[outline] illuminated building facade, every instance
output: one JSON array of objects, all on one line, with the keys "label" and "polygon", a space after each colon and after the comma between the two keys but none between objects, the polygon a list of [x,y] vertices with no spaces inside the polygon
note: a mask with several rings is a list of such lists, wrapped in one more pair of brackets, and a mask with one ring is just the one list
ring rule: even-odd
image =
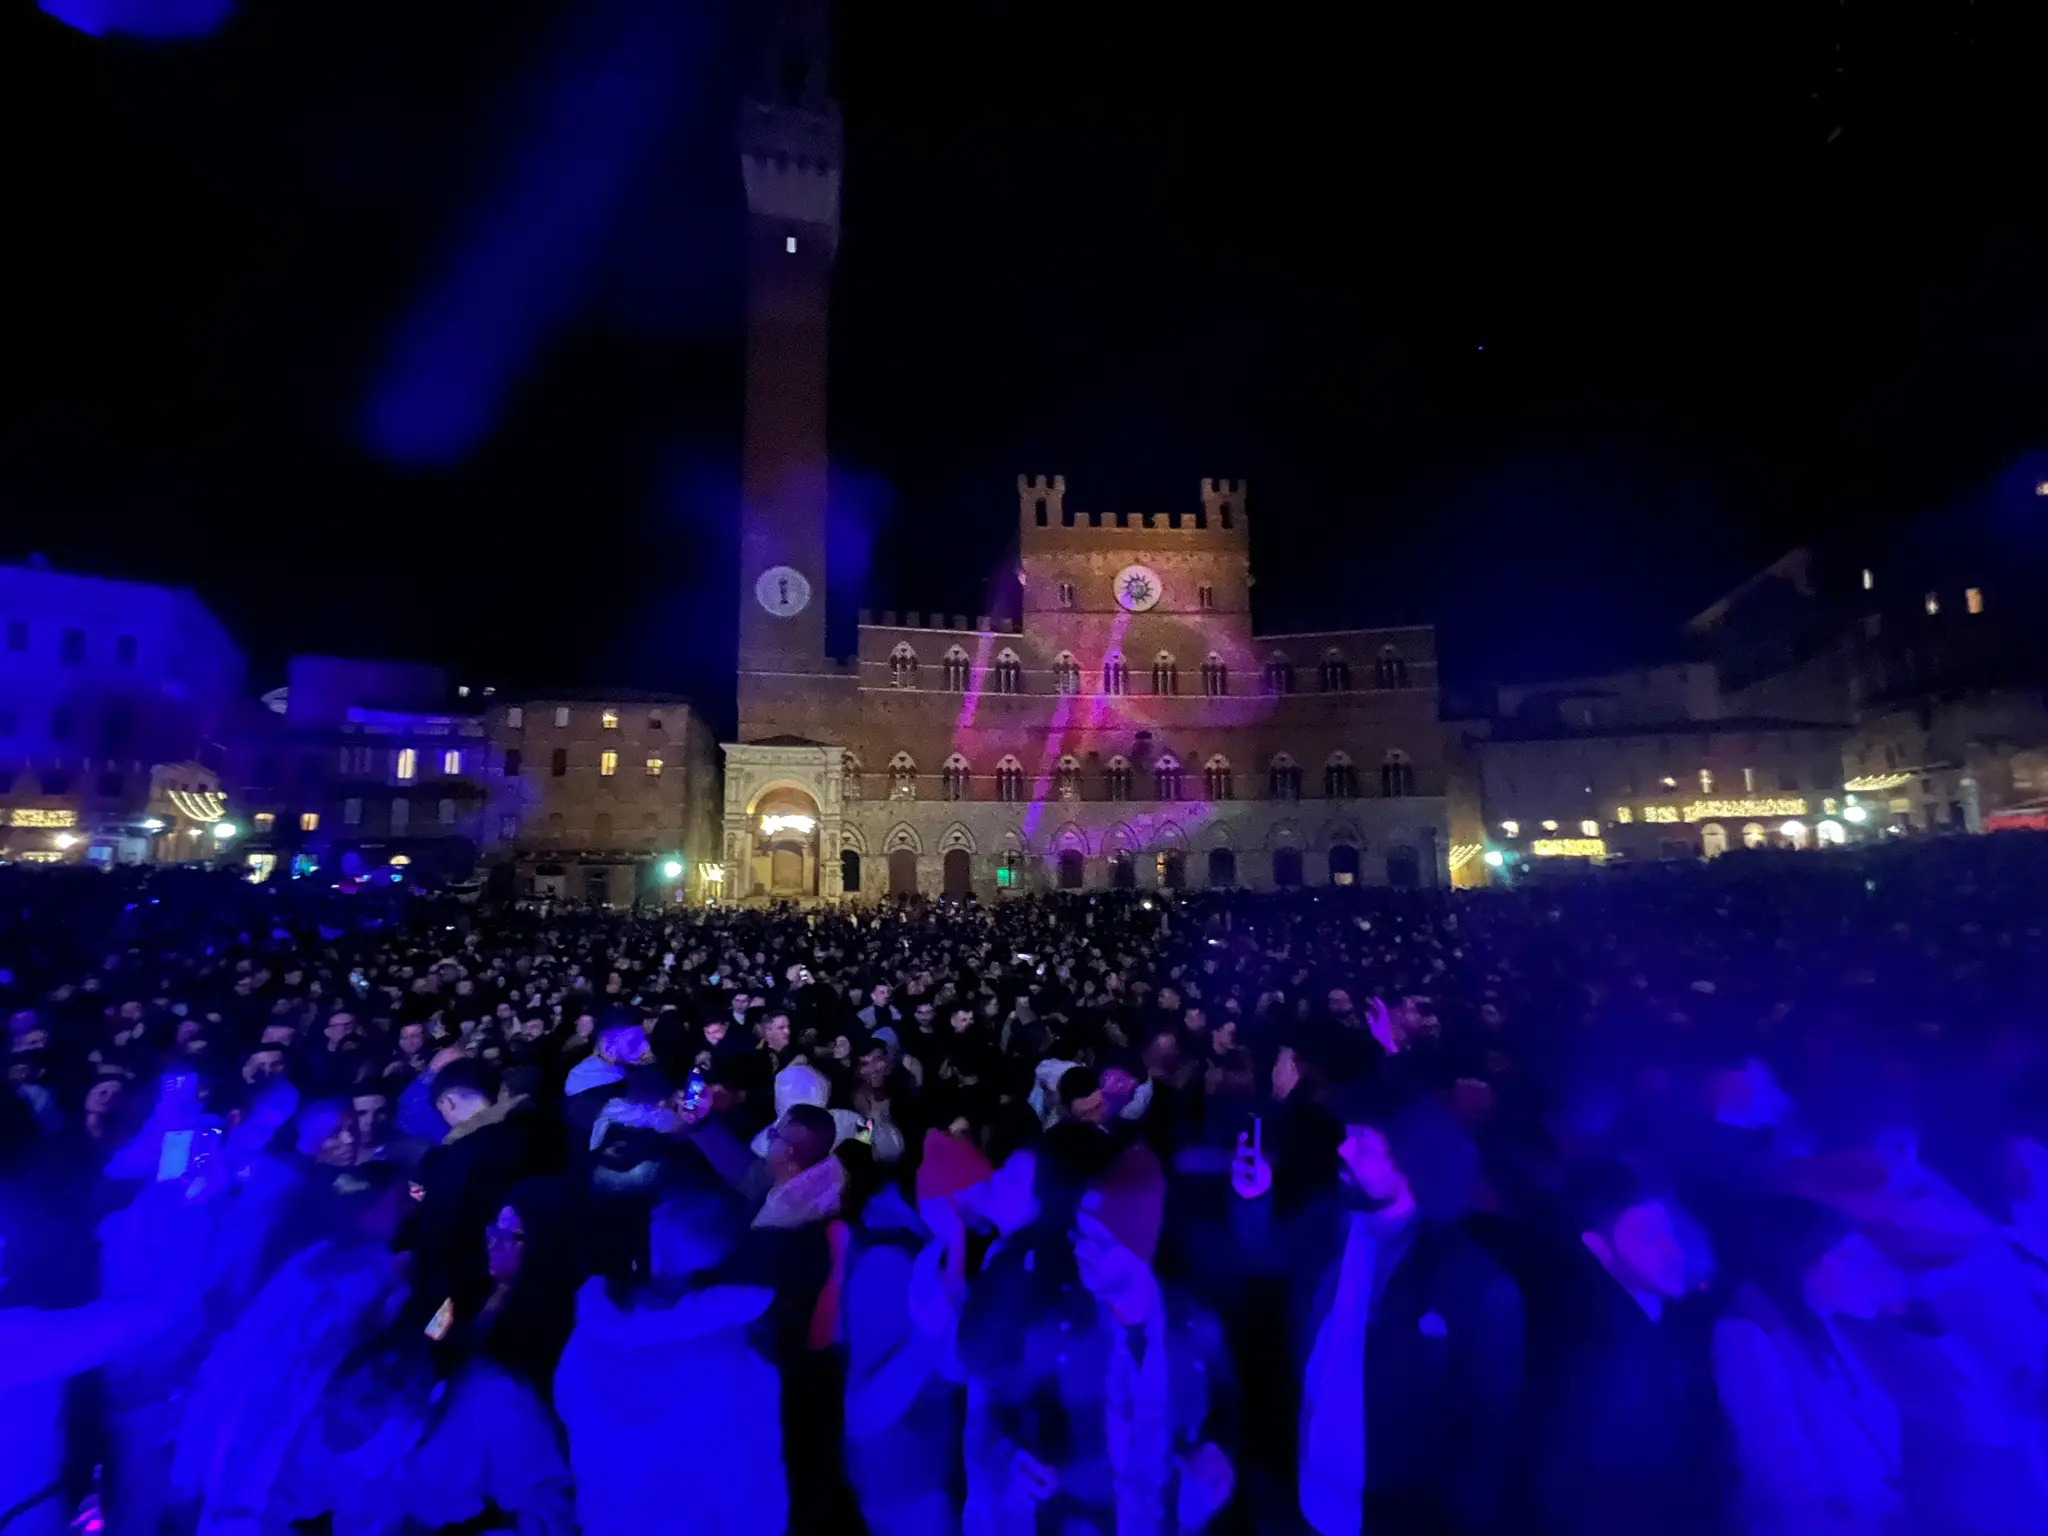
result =
[{"label": "illuminated building facade", "polygon": [[513,864],[521,892],[617,906],[641,900],[702,899],[719,895],[717,759],[714,734],[684,699],[644,694],[527,697],[520,703],[494,703],[488,714],[494,769],[484,839],[487,858]]},{"label": "illuminated building facade", "polygon": [[738,139],[748,201],[749,327],[742,482],[738,740],[725,748],[724,886],[735,899],[993,895],[1021,889],[1351,883],[1437,884],[1449,878],[1444,743],[1437,715],[1435,636],[1427,627],[1259,636],[1250,621],[1250,533],[1243,482],[1202,480],[1199,499],[1168,513],[1079,512],[1060,477],[1019,478],[1021,619],[919,613],[864,615],[853,659],[829,658],[826,643],[826,359],[831,271],[840,233],[841,119],[825,85],[826,11],[813,0],[787,0],[772,16],[761,85],[743,112]]},{"label": "illuminated building facade", "polygon": [[[185,590],[64,573],[33,564],[0,567],[0,857],[30,861],[136,862],[159,856],[162,828],[152,828],[152,779],[162,765],[220,763],[220,747],[240,704],[244,659],[230,636],[195,594]],[[194,767],[182,778],[195,783],[213,770]]]}]

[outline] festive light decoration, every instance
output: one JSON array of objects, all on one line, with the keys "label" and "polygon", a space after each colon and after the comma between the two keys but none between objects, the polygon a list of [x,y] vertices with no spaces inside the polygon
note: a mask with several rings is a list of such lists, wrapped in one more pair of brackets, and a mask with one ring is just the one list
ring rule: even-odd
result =
[{"label": "festive light decoration", "polygon": [[1647,806],[1643,808],[1642,820],[1647,823],[1677,823],[1680,819],[1680,814],[1677,808],[1668,806]]},{"label": "festive light decoration", "polygon": [[74,810],[59,810],[24,808],[14,810],[11,814],[11,824],[16,827],[29,828],[68,828],[77,825],[78,813]]},{"label": "festive light decoration", "polygon": [[1791,817],[1807,815],[1808,805],[1805,799],[1797,797],[1745,797],[1730,799],[1697,800],[1684,807],[1683,819],[1687,822],[1729,818],[1762,817]]},{"label": "festive light decoration", "polygon": [[1624,805],[1616,807],[1615,819],[1618,824],[1625,825],[1631,824],[1633,817],[1632,808]]},{"label": "festive light decoration", "polygon": [[1550,838],[1534,840],[1530,846],[1531,853],[1537,857],[1605,858],[1606,852],[1604,840],[1597,838]]},{"label": "festive light decoration", "polygon": [[1482,852],[1482,845],[1477,843],[1460,843],[1450,845],[1448,856],[1449,870],[1456,871]]},{"label": "festive light decoration", "polygon": [[25,850],[14,856],[24,863],[58,863],[64,861],[64,853],[48,850]]},{"label": "festive light decoration", "polygon": [[1844,784],[1845,790],[1851,792],[1880,792],[1906,785],[1912,781],[1914,774],[1908,771],[1866,775],[1851,779]]},{"label": "festive light decoration", "polygon": [[226,796],[216,791],[190,791],[171,789],[166,792],[175,810],[189,820],[208,823],[218,821],[225,812]]},{"label": "festive light decoration", "polygon": [[1500,850],[1496,849],[1487,851],[1484,857],[1484,861],[1489,867],[1496,868],[1503,867],[1506,861],[1506,855]]},{"label": "festive light decoration", "polygon": [[770,836],[786,832],[807,836],[815,830],[817,821],[811,816],[799,814],[764,815],[760,828],[763,835]]}]

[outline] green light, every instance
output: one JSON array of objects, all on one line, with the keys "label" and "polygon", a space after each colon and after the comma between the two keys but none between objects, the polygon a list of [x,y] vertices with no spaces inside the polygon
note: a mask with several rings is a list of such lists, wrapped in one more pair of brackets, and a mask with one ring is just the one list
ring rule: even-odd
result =
[{"label": "green light", "polygon": [[664,862],[660,869],[664,879],[671,881],[680,879],[684,871],[684,862],[679,859],[671,858]]}]

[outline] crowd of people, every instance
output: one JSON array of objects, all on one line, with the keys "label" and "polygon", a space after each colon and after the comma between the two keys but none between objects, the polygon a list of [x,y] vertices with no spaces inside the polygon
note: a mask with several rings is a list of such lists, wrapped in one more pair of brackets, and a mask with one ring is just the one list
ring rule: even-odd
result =
[{"label": "crowd of people", "polygon": [[11,1092],[0,1095],[0,1536],[442,1532],[1145,1536],[1198,1532],[1712,1534],[2048,1532],[2048,1063],[2038,1005],[2048,976],[2048,841],[2015,834],[1821,855],[1744,853],[1693,866],[1477,892],[1107,893],[954,904],[799,910],[480,907],[382,882],[318,891],[206,873],[0,870],[0,994]]}]

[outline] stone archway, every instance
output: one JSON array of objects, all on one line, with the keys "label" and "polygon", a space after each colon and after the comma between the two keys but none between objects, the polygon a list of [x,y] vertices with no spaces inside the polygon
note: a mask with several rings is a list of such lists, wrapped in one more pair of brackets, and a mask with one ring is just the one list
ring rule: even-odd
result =
[{"label": "stone archway", "polygon": [[821,894],[820,849],[820,816],[818,802],[808,791],[792,785],[780,785],[763,791],[749,808],[752,842],[745,893],[777,900],[815,897]]},{"label": "stone archway", "polygon": [[948,900],[965,900],[972,895],[972,857],[966,848],[956,846],[946,850],[942,857],[942,893]]}]

